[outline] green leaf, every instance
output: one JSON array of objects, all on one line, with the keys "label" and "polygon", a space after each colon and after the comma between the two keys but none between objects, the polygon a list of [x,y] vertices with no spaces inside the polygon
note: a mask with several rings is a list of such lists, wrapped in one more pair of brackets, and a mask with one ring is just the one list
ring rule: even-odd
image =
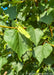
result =
[{"label": "green leaf", "polygon": [[35,34],[36,38],[35,36],[36,40],[36,46],[37,46],[43,35],[43,31],[42,31],[39,29],[35,29]]},{"label": "green leaf", "polygon": [[27,51],[31,49],[31,42],[24,36],[19,33],[15,30],[6,30],[4,34],[4,39],[8,44],[17,54],[18,54],[19,60],[21,56]]},{"label": "green leaf", "polygon": [[22,3],[24,1],[18,0],[12,0],[14,4],[15,3]]},{"label": "green leaf", "polygon": [[46,13],[46,11],[40,15],[40,22],[46,23],[46,24],[50,25],[53,21],[53,15],[51,13],[49,14]]},{"label": "green leaf", "polygon": [[52,7],[54,7],[54,0],[50,0],[49,5]]},{"label": "green leaf", "polygon": [[1,70],[3,66],[7,63],[7,59],[4,57],[0,57],[0,70]]},{"label": "green leaf", "polygon": [[8,75],[14,75],[14,70],[11,70],[10,74],[9,72]]},{"label": "green leaf", "polygon": [[28,38],[30,38],[30,36],[28,32],[21,26],[19,25],[18,27],[18,31],[22,34]]},{"label": "green leaf", "polygon": [[0,20],[0,25],[5,26],[7,26],[5,22],[1,21]]},{"label": "green leaf", "polygon": [[47,11],[47,15],[51,13],[54,9],[53,8],[49,8]]},{"label": "green leaf", "polygon": [[54,64],[54,56],[51,54],[48,58],[44,60],[44,63],[47,64]]},{"label": "green leaf", "polygon": [[43,60],[43,58],[44,54],[43,56],[42,46],[37,46],[39,47],[34,48],[34,55],[35,53],[34,57],[36,57],[36,58],[39,62],[40,64]]},{"label": "green leaf", "polygon": [[3,17],[4,16],[0,15],[0,19],[3,19]]},{"label": "green leaf", "polygon": [[18,62],[16,66],[17,66],[17,71],[18,73],[21,69],[22,71],[23,65],[23,64],[19,62]]},{"label": "green leaf", "polygon": [[9,14],[9,18],[13,20],[15,18],[16,18],[17,15],[16,6],[12,7],[10,7],[6,10],[5,11],[6,14]]},{"label": "green leaf", "polygon": [[39,46],[35,48],[34,49],[34,55],[35,53],[34,57],[36,57],[36,58],[39,62],[40,64],[42,62],[44,58],[46,58],[50,55],[52,51],[52,47],[48,44],[47,43],[42,46]]},{"label": "green leaf", "polygon": [[37,46],[41,39],[44,33],[43,34],[43,30],[42,32],[39,28],[34,29],[33,27],[29,26],[28,29],[27,29],[31,37],[31,41]]},{"label": "green leaf", "polygon": [[3,6],[7,4],[7,2],[2,2],[1,4],[0,2],[0,6]]},{"label": "green leaf", "polygon": [[19,62],[18,63],[14,62],[12,62],[9,64],[13,66],[12,67],[17,73],[17,75],[18,75],[19,71],[21,71],[23,67],[23,63]]},{"label": "green leaf", "polygon": [[32,52],[31,51],[27,51],[22,57],[22,58],[24,62],[30,59],[32,55]]},{"label": "green leaf", "polygon": [[17,18],[22,21],[25,21],[25,14],[24,16],[22,12],[19,12]]},{"label": "green leaf", "polygon": [[52,47],[50,45],[46,43],[46,44],[43,45],[44,54],[44,58],[47,58],[50,54],[52,51]]}]

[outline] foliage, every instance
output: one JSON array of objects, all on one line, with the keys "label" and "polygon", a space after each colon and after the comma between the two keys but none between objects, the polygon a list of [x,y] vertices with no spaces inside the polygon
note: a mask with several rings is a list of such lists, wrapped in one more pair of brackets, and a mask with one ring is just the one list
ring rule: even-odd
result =
[{"label": "foliage", "polygon": [[38,73],[50,73],[54,74],[54,0],[0,0],[0,75],[36,75]]}]

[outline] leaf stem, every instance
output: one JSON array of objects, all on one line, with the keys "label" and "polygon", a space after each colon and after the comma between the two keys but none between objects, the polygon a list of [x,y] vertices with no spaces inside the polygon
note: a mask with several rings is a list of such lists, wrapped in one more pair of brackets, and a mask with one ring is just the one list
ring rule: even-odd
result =
[{"label": "leaf stem", "polygon": [[0,25],[0,27],[6,28],[17,29],[16,27],[12,27],[4,26]]},{"label": "leaf stem", "polygon": [[54,46],[54,45],[50,43],[46,40],[43,44],[47,43],[51,45],[53,48]]},{"label": "leaf stem", "polygon": [[53,37],[53,33],[50,25],[49,28],[49,29],[51,33],[52,38]]},{"label": "leaf stem", "polygon": [[[17,29],[19,28],[16,27],[12,27],[4,26],[0,25],[0,27],[5,28]],[[26,29],[26,27],[22,27],[25,29]]]},{"label": "leaf stem", "polygon": [[54,45],[49,43],[53,48],[54,46]]}]

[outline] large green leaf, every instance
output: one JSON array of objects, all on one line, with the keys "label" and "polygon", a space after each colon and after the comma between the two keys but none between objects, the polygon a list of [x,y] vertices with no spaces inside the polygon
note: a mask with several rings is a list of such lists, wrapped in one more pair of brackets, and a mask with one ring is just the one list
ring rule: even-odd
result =
[{"label": "large green leaf", "polygon": [[4,57],[0,57],[0,70],[1,70],[3,66],[7,63],[7,59]]},{"label": "large green leaf", "polygon": [[42,46],[39,46],[35,48],[34,49],[34,54],[36,55],[34,55],[39,62],[40,64],[43,60],[43,59],[48,57],[52,51],[52,47],[48,44],[47,43]]},{"label": "large green leaf", "polygon": [[49,12],[47,11],[46,13],[46,11],[40,15],[40,22],[46,23],[46,24],[50,25],[53,21],[53,16],[50,12],[50,14],[46,14]]},{"label": "large green leaf", "polygon": [[16,6],[12,7],[10,7],[6,10],[5,11],[6,14],[9,14],[9,18],[13,20],[15,18],[16,18],[17,15]]},{"label": "large green leaf", "polygon": [[15,30],[6,30],[4,35],[4,39],[13,50],[17,53],[19,58],[27,51],[31,49],[31,42],[24,36],[19,33]]},{"label": "large green leaf", "polygon": [[42,32],[39,28],[35,29],[33,27],[29,26],[28,29],[28,31],[31,37],[31,41],[37,46],[41,39],[44,33],[43,34],[43,30]]}]

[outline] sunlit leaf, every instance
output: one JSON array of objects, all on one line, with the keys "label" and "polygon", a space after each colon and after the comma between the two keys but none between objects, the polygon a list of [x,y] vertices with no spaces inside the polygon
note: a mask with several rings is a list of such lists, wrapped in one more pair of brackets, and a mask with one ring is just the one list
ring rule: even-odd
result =
[{"label": "sunlit leaf", "polygon": [[34,57],[36,57],[36,58],[39,62],[40,64],[42,62],[44,58],[46,58],[50,55],[52,51],[52,47],[48,44],[47,43],[42,46],[39,46],[35,48],[34,49],[34,55],[35,53]]},{"label": "sunlit leaf", "polygon": [[44,33],[43,34],[43,30],[42,32],[39,28],[35,29],[31,26],[29,26],[28,29],[27,29],[31,37],[31,41],[37,46],[41,39]]},{"label": "sunlit leaf", "polygon": [[3,57],[0,57],[0,70],[1,70],[3,66],[7,63],[7,59],[5,57],[1,58]]},{"label": "sunlit leaf", "polygon": [[19,24],[18,29],[18,31],[22,34],[26,36],[28,38],[30,38],[30,36],[28,32],[21,26]]},{"label": "sunlit leaf", "polygon": [[31,42],[25,37],[19,33],[15,30],[6,30],[4,35],[4,39],[8,44],[17,54],[18,54],[19,60],[21,56],[27,51],[31,49]]}]

